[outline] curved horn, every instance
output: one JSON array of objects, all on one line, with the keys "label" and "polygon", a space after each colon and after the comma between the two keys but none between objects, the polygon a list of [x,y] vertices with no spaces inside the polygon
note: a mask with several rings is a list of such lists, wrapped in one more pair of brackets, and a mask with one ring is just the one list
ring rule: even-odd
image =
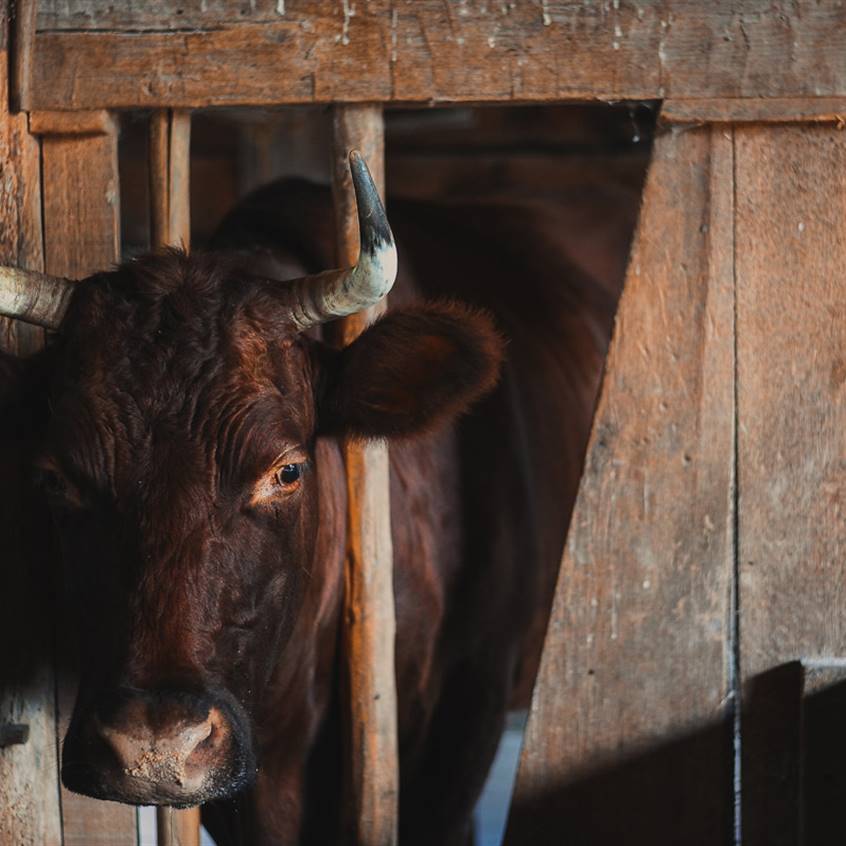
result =
[{"label": "curved horn", "polygon": [[360,252],[358,261],[354,268],[328,271],[314,276],[304,277],[291,282],[294,296],[293,319],[298,328],[303,329],[332,319],[346,316],[374,305],[387,295],[395,281],[397,269],[397,255],[393,237],[382,202],[364,159],[356,150],[348,156],[355,193],[360,234]]},{"label": "curved horn", "polygon": [[67,310],[74,285],[70,280],[49,276],[38,272],[9,267],[0,267],[0,315],[20,320],[53,330],[58,329]]}]

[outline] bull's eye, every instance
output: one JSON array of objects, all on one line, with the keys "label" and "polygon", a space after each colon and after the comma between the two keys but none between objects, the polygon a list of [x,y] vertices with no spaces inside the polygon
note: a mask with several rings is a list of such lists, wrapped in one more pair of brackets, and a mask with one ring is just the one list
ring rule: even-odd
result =
[{"label": "bull's eye", "polygon": [[289,488],[297,484],[301,478],[302,468],[301,464],[292,463],[283,466],[276,472],[276,478],[279,485],[285,488]]}]

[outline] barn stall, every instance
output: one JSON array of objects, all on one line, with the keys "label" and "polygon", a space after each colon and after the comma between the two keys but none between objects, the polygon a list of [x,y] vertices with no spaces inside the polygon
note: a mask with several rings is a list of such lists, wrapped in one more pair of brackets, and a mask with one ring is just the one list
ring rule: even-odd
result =
[{"label": "barn stall", "polygon": [[[191,113],[203,109],[333,105],[332,146],[339,166],[351,146],[362,149],[382,182],[384,111],[401,106],[521,105],[600,101],[660,102],[659,121],[636,234],[549,624],[506,836],[507,844],[649,842],[805,844],[831,842],[844,785],[841,710],[846,641],[842,620],[844,441],[844,116],[846,112],[846,10],[837,3],[687,2],[501,3],[116,3],[2,3],[0,111],[2,190],[1,260],[9,264],[78,279],[117,260],[120,248],[119,128],[126,113],[148,109],[150,244],[189,243]],[[21,515],[7,514],[3,602],[15,628],[6,639],[0,712],[0,840],[4,843],[136,843],[137,823],[133,809],[71,795],[58,786],[56,753],[72,702],[57,588],[31,561],[40,554],[22,546]],[[359,543],[349,558],[354,623],[347,637],[352,721],[367,727],[368,743],[350,750],[357,843],[395,841],[396,789],[386,465],[382,447],[349,447],[347,465],[355,469],[349,517]],[[162,811],[159,842],[197,842],[198,814]],[[4,322],[4,348],[26,355],[44,342],[41,330]],[[341,221],[352,191],[340,166],[335,179]],[[355,258],[355,232],[339,233],[339,258]],[[356,317],[342,330],[347,341],[365,325]]]}]

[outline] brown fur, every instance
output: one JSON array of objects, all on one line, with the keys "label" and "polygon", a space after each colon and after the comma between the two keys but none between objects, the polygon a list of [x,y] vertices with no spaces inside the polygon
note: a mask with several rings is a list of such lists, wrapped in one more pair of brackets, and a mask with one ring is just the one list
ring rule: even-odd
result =
[{"label": "brown fur", "polygon": [[[395,576],[403,844],[462,843],[509,705],[522,704],[537,661],[543,623],[576,483],[613,304],[528,222],[499,209],[396,208],[392,216],[400,247],[401,276],[392,299],[401,305],[341,353],[292,332],[286,313],[286,286],[266,279],[281,264],[315,272],[330,264],[329,197],[300,183],[259,193],[227,222],[219,246],[260,257],[167,254],[136,261],[80,284],[60,342],[30,366],[49,373],[49,416],[44,431],[33,428],[46,496],[52,501],[86,670],[63,754],[66,782],[93,795],[138,800],[110,769],[92,720],[122,726],[140,711],[162,724],[190,708],[224,713],[239,743],[204,790],[204,818],[220,844],[331,843],[339,825],[340,741],[336,666],[346,520],[340,436],[401,438],[391,446],[391,498]],[[300,488],[271,500],[255,499],[257,482],[291,448],[309,457]],[[509,341],[504,379],[494,389],[504,334]],[[493,231],[521,220],[522,243]],[[417,304],[421,288],[436,304]]]}]

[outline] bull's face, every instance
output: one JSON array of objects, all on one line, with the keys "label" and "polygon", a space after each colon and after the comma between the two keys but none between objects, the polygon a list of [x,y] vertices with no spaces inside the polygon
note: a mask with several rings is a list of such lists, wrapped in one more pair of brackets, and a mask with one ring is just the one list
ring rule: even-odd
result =
[{"label": "bull's face", "polygon": [[319,442],[336,436],[383,437],[411,435],[466,407],[495,380],[501,346],[487,319],[454,305],[421,307],[391,314],[342,352],[330,350],[304,333],[304,315],[320,311],[313,299],[291,299],[308,281],[287,284],[254,278],[221,257],[171,254],[141,260],[78,284],[51,359],[50,418],[37,469],[60,538],[68,597],[77,618],[82,668],[79,695],[63,749],[63,779],[68,788],[98,797],[134,803],[186,805],[229,796],[250,782],[256,767],[255,716],[281,662],[296,660],[295,625],[309,581],[328,577],[317,539],[321,530]]},{"label": "bull's face", "polygon": [[[318,521],[315,450],[318,371],[322,354],[317,346],[273,320],[262,320],[241,297],[251,285],[227,276],[219,262],[168,257],[135,264],[130,270],[82,283],[59,348],[50,401],[52,415],[37,470],[60,535],[70,605],[78,617],[83,672],[77,706],[64,748],[63,779],[72,790],[131,802],[184,804],[226,795],[244,785],[256,768],[250,726],[260,696],[290,633],[304,579],[321,572],[321,563],[312,560]],[[139,304],[139,288],[152,295]],[[173,289],[161,290],[163,277]]]}]

